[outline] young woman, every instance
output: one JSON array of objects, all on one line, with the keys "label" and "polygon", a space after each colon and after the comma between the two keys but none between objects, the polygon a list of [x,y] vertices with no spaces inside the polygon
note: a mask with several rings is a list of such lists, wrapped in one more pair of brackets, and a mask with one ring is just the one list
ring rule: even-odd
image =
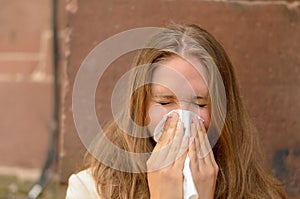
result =
[{"label": "young woman", "polygon": [[[120,118],[119,122],[113,121],[104,129],[104,133],[94,144],[94,154],[103,154],[103,150],[111,159],[111,166],[90,155],[86,160],[86,169],[71,176],[66,198],[72,199],[79,198],[99,198],[103,199],[114,198],[184,198],[184,178],[183,171],[186,158],[190,159],[189,166],[199,199],[226,198],[231,199],[246,198],[244,199],[286,198],[282,185],[263,169],[257,134],[242,104],[232,64],[221,45],[206,31],[195,25],[174,25],[158,33],[147,43],[147,47],[139,52],[133,67],[128,108]],[[156,126],[166,113],[178,109],[188,110],[198,115],[201,119],[193,116],[190,128],[191,132],[189,136],[185,135],[182,121],[178,114],[174,113],[166,119],[161,136],[157,142],[153,139]],[[142,158],[121,157],[118,150],[111,151],[104,151],[107,143],[106,138],[123,151],[140,154],[151,153],[150,157]],[[116,165],[125,165],[125,169],[117,169]],[[210,139],[210,145],[207,141],[207,134]],[[132,125],[131,120],[138,125]]]}]

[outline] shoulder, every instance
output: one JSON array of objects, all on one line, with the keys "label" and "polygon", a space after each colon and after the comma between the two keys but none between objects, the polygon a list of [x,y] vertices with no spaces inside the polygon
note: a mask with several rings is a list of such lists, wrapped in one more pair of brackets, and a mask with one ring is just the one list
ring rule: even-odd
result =
[{"label": "shoulder", "polygon": [[91,171],[87,169],[87,170],[80,171],[79,173],[71,175],[68,182],[68,186],[66,194],[66,199],[78,199],[87,198],[96,199],[100,199],[99,195],[98,195],[95,182],[91,174]]}]

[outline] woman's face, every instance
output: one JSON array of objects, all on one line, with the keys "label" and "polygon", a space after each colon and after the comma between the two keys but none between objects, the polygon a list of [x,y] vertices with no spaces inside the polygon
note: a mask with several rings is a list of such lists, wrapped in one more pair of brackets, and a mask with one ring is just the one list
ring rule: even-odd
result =
[{"label": "woman's face", "polygon": [[210,121],[210,100],[209,93],[206,82],[207,77],[205,69],[198,60],[191,58],[188,59],[188,61],[176,55],[174,55],[164,60],[159,62],[159,66],[154,70],[152,78],[151,92],[150,103],[149,101],[148,112],[149,118],[148,129],[151,135],[153,135],[154,130],[159,121],[162,119],[165,114],[175,109],[182,109],[191,111],[201,116],[204,121],[205,127],[208,128]]}]

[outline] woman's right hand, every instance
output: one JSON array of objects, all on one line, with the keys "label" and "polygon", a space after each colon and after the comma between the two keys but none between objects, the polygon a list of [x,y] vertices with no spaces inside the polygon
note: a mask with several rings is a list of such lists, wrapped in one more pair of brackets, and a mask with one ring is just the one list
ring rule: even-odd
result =
[{"label": "woman's right hand", "polygon": [[161,137],[157,143],[150,157],[147,162],[148,178],[148,184],[150,192],[150,199],[175,199],[183,199],[183,171],[184,163],[186,158],[189,142],[189,138],[184,136],[184,128],[183,123],[177,118],[179,118],[177,113],[173,113],[171,118],[168,118],[165,124],[163,132]]}]

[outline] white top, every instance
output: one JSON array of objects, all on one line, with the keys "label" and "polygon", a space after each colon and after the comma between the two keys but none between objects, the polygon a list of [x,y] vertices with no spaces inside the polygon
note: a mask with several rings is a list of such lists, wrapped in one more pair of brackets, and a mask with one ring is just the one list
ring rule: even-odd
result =
[{"label": "white top", "polygon": [[[72,174],[69,179],[68,184],[68,186],[65,199],[101,199],[97,191],[95,182],[91,174],[90,168],[89,169],[83,170],[76,174]],[[191,199],[198,198],[196,194],[192,191],[191,187],[194,187],[194,184],[189,183],[192,181],[187,181],[185,177],[184,187],[186,191],[185,193],[184,194],[184,198]],[[184,174],[192,178],[191,174],[186,174],[190,172],[185,171],[184,169]],[[188,157],[185,162],[185,164],[189,164],[188,160],[189,158]],[[185,166],[185,168],[190,168],[187,166]],[[188,189],[189,192],[187,192]]]},{"label": "white top", "polygon": [[76,174],[72,174],[69,179],[68,184],[68,186],[66,194],[66,199],[101,199],[97,192],[96,185],[90,170],[83,170]]}]

